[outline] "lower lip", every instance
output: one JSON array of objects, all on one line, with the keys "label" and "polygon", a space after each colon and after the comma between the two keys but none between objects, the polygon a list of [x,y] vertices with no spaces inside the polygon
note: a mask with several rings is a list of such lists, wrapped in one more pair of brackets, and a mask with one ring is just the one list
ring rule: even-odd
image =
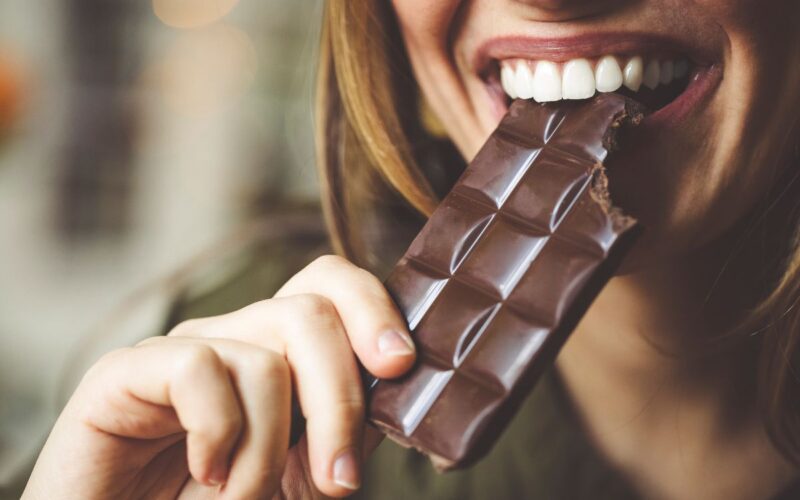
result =
[{"label": "lower lip", "polygon": [[718,65],[712,65],[694,73],[686,89],[674,100],[662,108],[647,116],[642,122],[641,127],[667,127],[677,125],[692,113],[699,106],[707,101],[718,86],[722,79],[722,68]]}]

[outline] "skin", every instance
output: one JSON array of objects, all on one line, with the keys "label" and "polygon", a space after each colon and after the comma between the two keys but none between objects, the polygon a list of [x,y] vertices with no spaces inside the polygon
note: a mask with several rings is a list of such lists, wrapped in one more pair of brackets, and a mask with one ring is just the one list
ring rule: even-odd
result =
[{"label": "skin", "polygon": [[[764,498],[788,484],[797,474],[771,446],[754,411],[753,349],[738,343],[711,350],[697,349],[697,341],[723,333],[738,319],[736,312],[747,303],[753,279],[746,271],[761,266],[744,252],[735,279],[726,275],[706,298],[745,218],[777,176],[796,166],[789,161],[800,94],[800,68],[792,62],[799,46],[800,3],[747,0],[698,0],[694,1],[500,0],[393,0],[403,35],[421,91],[466,159],[471,159],[501,117],[472,61],[480,43],[493,36],[521,35],[561,39],[593,33],[618,32],[660,33],[702,48],[724,75],[705,101],[677,122],[643,127],[613,168],[613,198],[645,223],[648,235],[619,276],[604,289],[559,357],[558,368],[588,433],[602,453],[648,498]],[[408,336],[405,325],[377,278],[338,257],[325,257],[309,265],[270,299],[226,315],[183,323],[167,336],[108,354],[87,373],[52,431],[26,489],[25,498],[175,498],[247,498],[344,496],[360,483],[358,465],[380,439],[363,427],[363,400],[355,359],[378,377],[397,377],[413,364],[414,350],[399,335]],[[308,420],[308,433],[297,446],[287,450],[292,382]],[[763,246],[780,250],[781,234]],[[786,216],[789,210],[779,208],[772,217]]]}]

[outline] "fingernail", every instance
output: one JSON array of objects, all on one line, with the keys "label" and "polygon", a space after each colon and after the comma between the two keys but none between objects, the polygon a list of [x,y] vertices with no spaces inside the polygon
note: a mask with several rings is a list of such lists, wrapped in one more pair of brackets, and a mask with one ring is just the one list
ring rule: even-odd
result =
[{"label": "fingernail", "polygon": [[351,448],[345,451],[338,456],[334,462],[333,469],[333,479],[336,484],[344,488],[351,490],[357,490],[360,485],[358,462],[356,457],[355,450]]},{"label": "fingernail", "polygon": [[412,354],[416,351],[413,342],[409,336],[394,330],[388,330],[381,335],[378,340],[378,348],[381,353],[382,354],[390,356],[407,356]]}]

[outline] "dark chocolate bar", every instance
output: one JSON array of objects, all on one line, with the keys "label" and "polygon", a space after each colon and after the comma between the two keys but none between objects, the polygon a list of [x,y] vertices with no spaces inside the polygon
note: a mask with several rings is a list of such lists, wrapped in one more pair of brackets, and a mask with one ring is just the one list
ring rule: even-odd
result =
[{"label": "dark chocolate bar", "polygon": [[518,99],[448,195],[444,199],[385,282],[387,288],[406,317],[419,352],[417,364],[409,374],[399,379],[374,381],[370,390],[368,416],[371,422],[402,445],[415,447],[431,457],[438,469],[462,468],[487,453],[545,368],[550,367],[558,351],[640,232],[636,221],[611,205],[602,164],[613,144],[615,132],[623,123],[638,123],[643,116],[637,104],[618,95],[603,94],[591,100],[543,105]]}]

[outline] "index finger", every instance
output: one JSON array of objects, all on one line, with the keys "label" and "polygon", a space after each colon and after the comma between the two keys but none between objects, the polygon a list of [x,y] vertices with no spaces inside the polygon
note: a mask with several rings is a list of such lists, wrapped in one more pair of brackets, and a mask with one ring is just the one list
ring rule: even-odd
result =
[{"label": "index finger", "polygon": [[353,349],[365,368],[379,378],[392,378],[401,375],[413,365],[416,351],[405,321],[383,284],[372,274],[337,256],[320,257],[291,279],[277,292],[276,297],[306,294],[322,295],[331,301],[339,315]]}]

